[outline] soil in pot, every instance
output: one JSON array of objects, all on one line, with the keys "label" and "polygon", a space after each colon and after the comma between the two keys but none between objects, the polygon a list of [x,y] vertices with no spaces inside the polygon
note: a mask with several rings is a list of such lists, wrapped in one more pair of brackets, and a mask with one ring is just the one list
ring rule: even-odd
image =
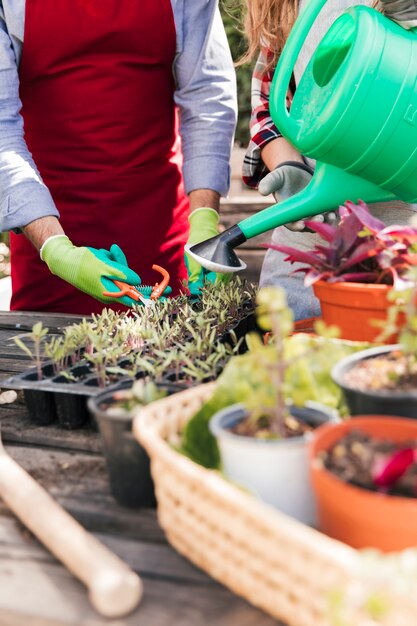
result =
[{"label": "soil in pot", "polygon": [[414,450],[417,450],[417,439],[399,443],[374,437],[359,430],[353,430],[344,436],[328,450],[322,452],[318,457],[323,463],[325,468],[340,479],[351,484],[371,491],[411,498],[417,498],[417,463],[414,457]]},{"label": "soil in pot", "polygon": [[394,415],[413,418],[417,418],[417,364],[400,350],[398,344],[365,350],[341,359],[332,370],[332,378],[342,389],[351,416],[370,414],[387,415]]},{"label": "soil in pot", "polygon": [[[271,432],[268,418],[262,417],[255,421],[248,416],[248,417],[238,422],[228,429],[232,433],[243,436],[261,439],[273,439],[277,437]],[[291,414],[284,418],[285,438],[298,437],[302,436],[313,429],[311,425]]]},{"label": "soil in pot", "polygon": [[399,350],[394,350],[369,359],[365,359],[356,363],[344,376],[345,381],[349,386],[363,391],[370,390],[393,390],[400,392],[417,391],[417,363],[409,359]]}]

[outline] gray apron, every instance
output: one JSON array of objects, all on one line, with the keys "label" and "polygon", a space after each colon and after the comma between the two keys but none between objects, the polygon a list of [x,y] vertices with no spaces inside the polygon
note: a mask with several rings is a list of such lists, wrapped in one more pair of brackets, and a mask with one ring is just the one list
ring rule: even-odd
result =
[{"label": "gray apron", "polygon": [[[271,285],[279,285],[285,288],[289,304],[293,310],[296,320],[319,316],[320,312],[319,302],[315,297],[311,288],[307,288],[303,286],[304,273],[292,274],[293,271],[304,265],[298,263],[290,264],[284,261],[285,255],[273,250],[267,250],[263,264],[260,279],[260,286]],[[359,0],[328,0],[310,32],[303,47],[294,69],[296,84],[298,82],[316,47],[335,19],[345,10],[351,6],[363,4],[368,6],[372,3]],[[400,201],[376,204],[371,205],[372,214],[388,225],[395,224],[407,224],[417,209],[416,205],[410,205]],[[272,234],[272,243],[294,247],[303,250],[311,250],[317,242],[323,243],[322,239],[314,233],[294,232],[282,226],[275,229]],[[301,11],[306,0],[301,0],[300,5]],[[314,167],[314,160],[308,160]]]}]

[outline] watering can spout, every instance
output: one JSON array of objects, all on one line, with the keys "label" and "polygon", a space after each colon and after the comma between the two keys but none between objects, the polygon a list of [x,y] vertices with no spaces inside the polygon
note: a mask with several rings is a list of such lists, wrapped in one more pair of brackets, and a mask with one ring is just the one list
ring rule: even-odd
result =
[{"label": "watering can spout", "polygon": [[186,252],[199,263],[208,270],[216,272],[229,273],[241,271],[246,268],[246,265],[236,254],[233,249],[247,240],[239,225],[235,225],[216,236],[197,244],[189,245],[188,243],[185,247]]},{"label": "watering can spout", "polygon": [[362,200],[368,203],[390,201],[397,198],[394,194],[366,180],[331,165],[317,162],[315,172],[308,186],[299,193],[258,213],[253,215],[238,224],[247,239],[287,223],[305,219],[318,214],[335,210],[347,200],[355,201]]},{"label": "watering can spout", "polygon": [[212,271],[221,272],[237,272],[247,267],[237,256],[233,249],[248,239],[287,223],[304,219],[311,216],[328,211],[334,210],[348,199],[355,201],[361,199],[367,202],[375,202],[388,201],[395,199],[394,195],[372,183],[329,164],[317,163],[314,175],[308,186],[301,192],[289,198],[243,220],[217,236],[201,243],[186,248],[189,253],[204,267]]}]

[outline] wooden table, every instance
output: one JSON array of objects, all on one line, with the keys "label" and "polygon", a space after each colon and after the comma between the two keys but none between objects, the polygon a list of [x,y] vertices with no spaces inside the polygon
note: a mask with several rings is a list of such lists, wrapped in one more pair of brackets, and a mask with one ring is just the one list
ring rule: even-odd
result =
[{"label": "wooden table", "polygon": [[[156,519],[156,511],[151,509],[132,510],[119,506],[111,496],[98,433],[86,428],[74,431],[67,431],[53,425],[45,427],[31,426],[24,403],[17,403],[0,406],[1,431],[8,453],[48,490],[65,509],[139,573],[144,583],[144,597],[138,609],[127,618],[115,620],[102,619],[90,606],[83,586],[39,544],[0,501],[0,626],[98,626],[102,625],[123,626],[137,625],[150,626],[277,626],[278,622],[254,608],[215,582],[180,556],[168,545]],[[16,326],[23,330],[39,320],[51,329],[61,328],[79,318],[54,314],[0,313],[0,383],[11,374],[28,368],[28,361],[10,339],[17,333]]]}]

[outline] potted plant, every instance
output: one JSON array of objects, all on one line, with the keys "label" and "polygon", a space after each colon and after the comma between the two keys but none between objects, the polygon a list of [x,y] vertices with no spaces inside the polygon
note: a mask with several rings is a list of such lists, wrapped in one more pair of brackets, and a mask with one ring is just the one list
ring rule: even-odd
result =
[{"label": "potted plant", "polygon": [[[296,270],[305,272],[305,285],[311,286],[320,301],[322,316],[326,323],[336,325],[341,329],[341,338],[363,341],[374,341],[380,332],[372,320],[386,320],[389,303],[388,295],[393,286],[397,289],[401,288],[404,275],[411,267],[417,264],[417,255],[414,250],[417,239],[417,229],[410,226],[387,226],[381,221],[371,215],[367,206],[361,200],[357,205],[351,202],[340,208],[340,223],[334,226],[309,220],[307,226],[324,240],[324,244],[317,244],[312,251],[303,251],[290,247],[271,244],[268,246],[288,255],[287,259],[290,263],[297,262],[304,263],[306,267]],[[395,341],[395,337],[386,337],[387,342]]]},{"label": "potted plant", "polygon": [[141,379],[134,382],[126,381],[116,389],[108,390],[88,399],[88,408],[97,424],[101,435],[102,445],[109,475],[111,492],[117,501],[121,504],[129,507],[154,506],[155,502],[154,488],[150,472],[149,458],[146,452],[134,438],[132,434],[132,422],[134,416],[142,406],[180,390],[176,385],[157,384],[148,379]]},{"label": "potted plant", "polygon": [[[249,352],[244,355],[232,357],[216,384],[214,395],[186,425],[183,432],[181,450],[194,460],[208,467],[221,468],[225,476],[285,512],[307,523],[315,523],[314,503],[309,481],[306,443],[315,427],[336,417],[334,407],[338,405],[338,392],[330,377],[330,368],[335,360],[356,347],[332,341],[333,330],[326,329],[327,337],[316,337],[300,334],[291,336],[293,325],[292,312],[287,306],[285,292],[277,288],[263,288],[258,295],[258,324],[264,329],[273,329],[268,343],[264,345],[258,336],[249,336]],[[318,401],[326,402],[328,406],[319,405]]]},{"label": "potted plant", "polygon": [[398,336],[398,344],[390,344],[361,351],[340,360],[332,369],[332,377],[343,391],[351,415],[372,414],[395,415],[413,418],[417,418],[417,271],[414,267],[403,279],[403,290],[393,291],[389,297],[395,302],[389,307],[387,319],[382,332],[379,336],[382,340],[394,334]]},{"label": "potted plant", "polygon": [[374,547],[384,551],[400,550],[417,545],[417,421],[385,416],[363,416],[337,424],[328,424],[316,430],[312,438],[310,449],[312,482],[317,499],[319,530],[356,548]]}]

